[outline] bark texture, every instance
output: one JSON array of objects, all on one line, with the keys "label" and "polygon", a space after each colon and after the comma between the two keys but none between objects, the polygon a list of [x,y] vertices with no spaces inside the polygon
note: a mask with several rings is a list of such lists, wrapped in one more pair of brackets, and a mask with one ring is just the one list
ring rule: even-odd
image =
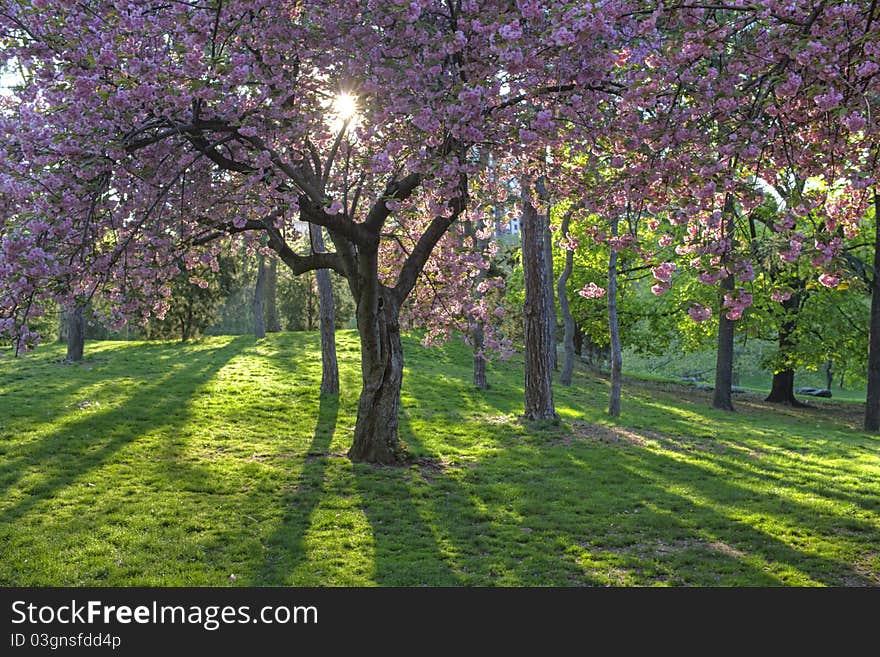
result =
[{"label": "bark texture", "polygon": [[[575,360],[575,323],[570,309],[570,305],[567,296],[567,284],[573,270],[573,251],[565,248],[565,264],[557,282],[557,296],[559,303],[563,326],[563,363],[560,375],[560,384],[567,386],[571,385]],[[560,227],[560,233],[564,238],[569,230],[571,215],[567,212]]]},{"label": "bark texture", "polygon": [[524,314],[525,386],[525,418],[533,420],[552,420],[558,417],[555,409],[552,386],[552,368],[550,333],[548,329],[549,318],[546,290],[547,269],[545,259],[543,217],[528,199],[523,198],[522,253],[525,293]]},{"label": "bark texture", "polygon": [[254,334],[257,339],[265,337],[266,330],[265,329],[264,308],[266,275],[265,257],[259,254],[258,261],[258,267],[253,300],[252,305],[254,324]]},{"label": "bark texture", "polygon": [[67,352],[66,357],[67,361],[74,362],[82,361],[84,354],[85,328],[84,306],[77,304],[67,310]]},{"label": "bark texture", "polygon": [[[720,282],[719,324],[716,359],[716,371],[713,398],[713,407],[723,410],[733,411],[732,396],[735,321],[727,318],[723,303],[723,298],[726,293],[731,293],[735,288],[734,276],[730,274]],[[728,197],[725,203],[724,214],[725,228],[724,233],[731,246],[734,238],[735,221],[732,197]],[[729,256],[725,254],[722,258],[722,264],[728,264]]]},{"label": "bark texture", "polygon": [[[335,305],[329,269],[320,269],[315,271],[319,300],[320,330],[321,336],[322,370],[321,393],[334,394],[339,393],[339,381],[338,364],[335,340]],[[311,225],[310,230],[313,251],[318,254],[325,251],[321,227]]]},{"label": "bark texture", "polygon": [[[790,366],[783,369],[774,372],[770,392],[764,401],[799,407],[806,406],[796,398],[794,392],[794,380],[795,372]],[[786,315],[780,326],[778,337],[778,349],[783,358],[793,348],[793,334],[797,325],[797,316],[800,306],[801,293],[797,292],[782,303]]]},{"label": "bark texture", "polygon": [[[618,275],[617,268],[618,254],[616,249],[610,248],[608,271],[607,306],[610,343],[609,342],[610,378],[611,376],[608,413],[615,418],[621,414],[622,366],[622,352],[619,328],[617,305],[617,282]],[[611,232],[612,237],[618,237],[618,217],[613,217],[610,222]]]},{"label": "bark texture", "polygon": [[278,311],[277,298],[277,258],[273,255],[268,258],[267,265],[265,295],[265,320],[267,332],[281,332],[281,327],[280,316]]}]

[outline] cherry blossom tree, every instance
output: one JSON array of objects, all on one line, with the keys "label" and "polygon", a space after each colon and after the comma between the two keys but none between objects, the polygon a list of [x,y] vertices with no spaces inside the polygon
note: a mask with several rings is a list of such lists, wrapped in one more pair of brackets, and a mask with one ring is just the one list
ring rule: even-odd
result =
[{"label": "cherry blossom tree", "polygon": [[[389,464],[402,458],[396,430],[403,362],[399,314],[448,229],[470,212],[469,180],[480,173],[480,148],[527,163],[554,134],[544,104],[589,104],[613,65],[611,48],[624,4],[563,4],[530,0],[450,0],[309,2],[220,0],[205,2],[110,1],[74,4],[50,0],[6,3],[0,13],[3,64],[21,68],[24,79],[2,113],[3,293],[2,329],[23,345],[33,341],[25,320],[51,297],[102,295],[114,304],[109,323],[144,320],[164,312],[169,280],[184,266],[214,263],[221,245],[232,243],[257,252],[261,238],[294,273],[331,269],[346,277],[356,302],[363,382],[350,458]],[[326,230],[331,246],[302,255],[290,248],[296,218]],[[346,95],[357,107],[357,117],[346,121],[333,102]]]}]

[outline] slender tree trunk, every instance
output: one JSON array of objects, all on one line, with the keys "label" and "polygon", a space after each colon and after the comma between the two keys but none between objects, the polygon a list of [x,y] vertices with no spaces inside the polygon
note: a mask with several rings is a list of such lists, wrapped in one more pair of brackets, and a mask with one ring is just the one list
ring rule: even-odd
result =
[{"label": "slender tree trunk", "polygon": [[[522,253],[525,293],[524,313],[525,371],[525,418],[532,420],[558,418],[553,401],[552,378],[552,368],[550,336],[547,326],[549,319],[545,280],[548,270],[545,263],[545,252],[543,240],[544,229],[542,217],[530,201],[523,198]],[[524,184],[523,193],[529,188]]]},{"label": "slender tree trunk", "polygon": [[875,191],[874,199],[875,215],[875,239],[874,270],[871,285],[871,301],[868,363],[867,372],[867,388],[864,426],[867,431],[880,431],[880,195]]},{"label": "slender tree trunk", "polygon": [[[607,308],[608,313],[610,344],[609,349],[610,371],[611,380],[608,413],[614,417],[619,417],[621,410],[622,366],[622,353],[617,310],[617,289],[618,275],[617,268],[618,254],[616,248],[610,248],[608,273]],[[614,216],[610,219],[612,237],[618,237],[618,217]]]},{"label": "slender tree trunk", "polygon": [[252,304],[254,320],[254,333],[257,339],[265,337],[264,305],[265,297],[266,270],[265,263],[265,257],[261,253],[258,260],[258,267],[253,300]]},{"label": "slender tree trunk", "polygon": [[265,320],[267,332],[281,332],[280,319],[277,303],[277,257],[271,254],[268,258],[266,277],[265,300]]},{"label": "slender tree trunk", "polygon": [[473,382],[475,387],[481,390],[487,390],[488,386],[486,370],[486,358],[484,353],[485,343],[483,325],[477,321],[472,321],[472,325],[471,336],[473,344]]},{"label": "slender tree trunk", "polygon": [[[481,319],[473,315],[467,315],[472,348],[473,370],[473,383],[476,388],[482,390],[488,389],[486,370],[485,339],[485,328]],[[463,221],[462,228],[459,238],[459,248],[464,251],[468,250],[472,252],[482,253],[488,245],[488,239],[481,236],[483,221],[479,218],[475,222],[468,218]],[[488,276],[484,270],[478,269],[470,286],[470,293],[478,304],[484,294],[479,289]],[[466,244],[467,239],[470,243]]]},{"label": "slender tree trunk", "polygon": [[[727,318],[723,303],[723,296],[735,289],[735,282],[733,274],[729,275],[721,281],[719,295],[721,299],[719,306],[719,324],[716,361],[716,372],[713,399],[713,407],[723,410],[733,411],[732,396],[735,321]],[[724,207],[725,237],[732,246],[735,228],[732,197],[728,196]],[[722,259],[723,264],[729,264],[729,258],[725,255]]]},{"label": "slender tree trunk", "polygon": [[74,362],[82,361],[84,354],[85,326],[84,307],[80,304],[76,304],[67,310],[68,321],[67,338],[67,353],[66,357],[67,361]]},{"label": "slender tree trunk", "polygon": [[[564,330],[563,339],[564,357],[560,380],[561,384],[567,386],[571,385],[575,358],[575,325],[567,295],[567,284],[573,269],[573,251],[565,248],[565,264],[562,272],[557,282],[557,293]],[[570,222],[570,214],[566,213],[561,224],[560,232],[564,239],[568,233]]]},{"label": "slender tree trunk", "polygon": [[59,309],[58,334],[58,342],[67,342],[69,319],[67,309],[61,306]]},{"label": "slender tree trunk", "polygon": [[546,211],[540,214],[540,225],[543,254],[543,265],[545,269],[542,278],[544,299],[547,306],[546,319],[547,342],[549,349],[548,353],[551,367],[555,372],[558,368],[558,357],[556,345],[556,317],[553,263],[552,235],[549,228],[550,196],[547,190],[545,178],[542,176],[536,183],[535,188],[542,205],[542,209]]},{"label": "slender tree trunk", "polygon": [[549,354],[551,367],[554,371],[558,370],[558,356],[556,340],[557,325],[556,318],[556,307],[554,283],[552,236],[549,226],[549,214],[542,216],[544,262],[546,270],[543,278],[545,287],[544,292],[547,309],[547,326],[548,336],[547,341],[550,348]]},{"label": "slender tree trunk", "polygon": [[[315,272],[318,291],[321,339],[322,367],[321,393],[337,394],[339,390],[339,380],[338,365],[335,341],[335,307],[330,270],[322,269]],[[321,228],[310,224],[310,235],[312,242],[312,247],[315,252],[324,252],[324,243]]]},{"label": "slender tree trunk", "polygon": [[[735,322],[727,318],[722,305],[719,314],[719,323],[717,347],[715,384],[713,398],[713,407],[730,411],[734,410],[732,402],[732,389],[733,367]],[[720,283],[720,296],[734,290],[734,276],[730,275]]]},{"label": "slender tree trunk", "polygon": [[583,355],[584,335],[580,328],[577,324],[574,324],[574,332],[573,336],[574,352],[578,357],[582,357]]},{"label": "slender tree trunk", "polygon": [[825,365],[826,385],[826,389],[830,390],[832,386],[833,382],[833,361],[827,360]]},{"label": "slender tree trunk", "polygon": [[[771,391],[764,401],[800,407],[805,405],[796,399],[794,393],[794,370],[786,366],[784,370],[774,372],[771,387]],[[779,329],[778,342],[779,352],[784,361],[792,348],[792,337],[797,324],[797,315],[800,304],[800,291],[782,303],[786,314]]]}]

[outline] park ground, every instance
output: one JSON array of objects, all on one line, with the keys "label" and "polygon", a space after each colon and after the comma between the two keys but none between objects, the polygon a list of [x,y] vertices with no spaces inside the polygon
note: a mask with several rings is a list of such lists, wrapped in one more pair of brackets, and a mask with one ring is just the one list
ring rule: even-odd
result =
[{"label": "park ground", "polygon": [[210,337],[196,343],[93,342],[82,364],[65,364],[61,346],[48,345],[22,358],[0,358],[0,585],[103,585],[588,586],[880,586],[880,437],[861,432],[861,404],[817,399],[806,409],[776,407],[747,392],[737,396],[735,414],[711,410],[709,393],[675,383],[627,378],[620,420],[606,416],[607,379],[599,372],[580,367],[571,388],[555,388],[560,424],[525,424],[522,420],[522,359],[491,364],[488,392],[471,387],[469,349],[460,343],[425,350],[414,337],[405,339],[406,366],[400,429],[413,461],[396,468],[352,463],[344,456],[352,434],[359,384],[358,342],[355,332],[338,333],[342,394],[319,397],[320,360],[316,333],[276,333],[260,341],[248,336]]}]

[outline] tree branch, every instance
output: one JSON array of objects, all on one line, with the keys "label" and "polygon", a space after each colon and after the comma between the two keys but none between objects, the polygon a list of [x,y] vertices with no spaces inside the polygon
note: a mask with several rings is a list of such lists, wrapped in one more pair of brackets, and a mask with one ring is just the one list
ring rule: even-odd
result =
[{"label": "tree branch", "polygon": [[377,242],[380,231],[391,211],[386,205],[386,201],[391,200],[399,201],[407,198],[411,195],[421,182],[421,173],[412,173],[399,180],[391,179],[386,186],[381,197],[375,201],[363,225],[369,235]]},{"label": "tree branch", "polygon": [[[462,195],[450,201],[451,214],[444,216],[436,216],[431,222],[428,227],[420,237],[416,245],[405,261],[393,290],[400,304],[408,297],[433,250],[437,243],[457,218],[462,214],[466,207],[466,193],[463,191]],[[466,177],[462,175],[462,190],[467,190]]]}]

